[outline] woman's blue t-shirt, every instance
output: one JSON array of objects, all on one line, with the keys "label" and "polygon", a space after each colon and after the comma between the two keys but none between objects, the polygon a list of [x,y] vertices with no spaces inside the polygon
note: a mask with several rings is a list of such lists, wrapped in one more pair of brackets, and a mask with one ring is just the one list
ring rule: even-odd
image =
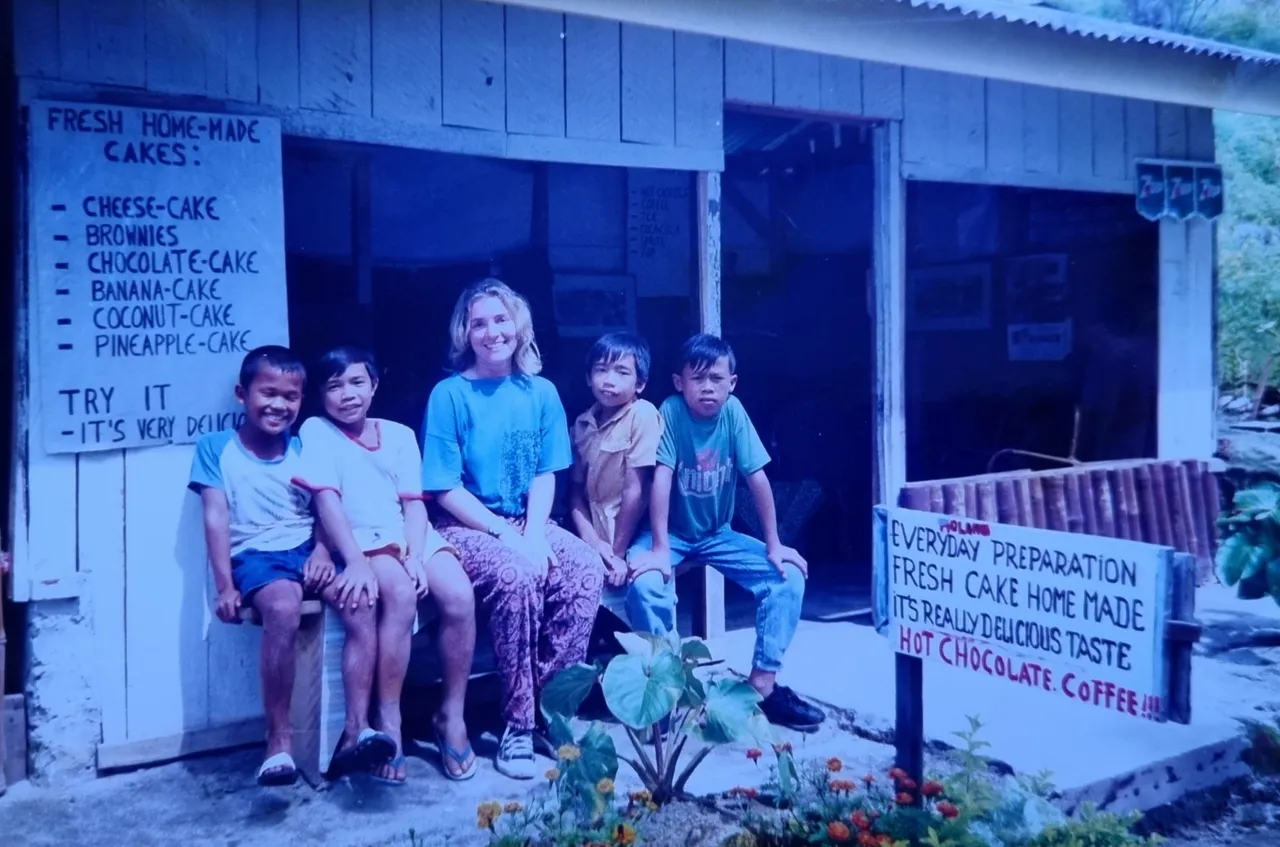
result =
[{"label": "woman's blue t-shirt", "polygon": [[573,461],[565,411],[553,383],[541,377],[515,376],[500,378],[470,379],[456,373],[439,383],[432,391],[428,401],[422,433],[423,457],[423,491],[444,492],[462,485],[495,514],[520,518],[526,513],[528,492],[535,476],[565,470]]}]

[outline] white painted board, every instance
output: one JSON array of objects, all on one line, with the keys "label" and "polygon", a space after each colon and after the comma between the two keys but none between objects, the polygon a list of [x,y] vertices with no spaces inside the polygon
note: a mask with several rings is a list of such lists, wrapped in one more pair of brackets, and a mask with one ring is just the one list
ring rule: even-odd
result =
[{"label": "white painted board", "polygon": [[30,252],[35,306],[33,321],[43,442],[48,453],[82,452],[195,441],[201,434],[238,424],[240,410],[232,392],[244,354],[258,345],[288,343],[280,127],[276,119],[35,100],[30,106],[31,160]]},{"label": "white painted board", "polygon": [[628,169],[628,273],[635,277],[637,295],[643,297],[687,297],[693,293],[694,241],[693,180],[690,174],[683,172],[642,169]]},{"label": "white painted board", "polygon": [[1172,549],[1134,541],[976,521],[900,508],[877,508],[875,576],[879,618],[895,651],[966,670],[999,684],[1029,687],[1085,705],[1152,720],[1162,719],[1164,690],[1164,624]]}]

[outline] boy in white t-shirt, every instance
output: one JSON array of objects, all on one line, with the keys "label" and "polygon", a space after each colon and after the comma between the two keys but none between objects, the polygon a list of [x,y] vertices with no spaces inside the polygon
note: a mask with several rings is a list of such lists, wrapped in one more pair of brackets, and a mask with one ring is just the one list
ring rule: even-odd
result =
[{"label": "boy in white t-shirt", "polygon": [[[318,514],[338,556],[345,562],[367,561],[376,575],[379,606],[375,726],[401,743],[400,697],[409,661],[411,636],[419,599],[430,591],[440,614],[440,653],[444,671],[442,704],[433,721],[445,776],[459,781],[475,774],[475,757],[468,740],[462,712],[475,641],[474,592],[454,548],[429,525],[421,481],[421,454],[413,431],[396,422],[367,416],[378,385],[378,369],[371,353],[357,348],[341,347],[322,357],[315,376],[322,392],[324,415],[310,418],[300,427],[304,471],[294,480],[314,495]],[[408,773],[401,748],[392,760],[373,769],[374,778],[395,785],[404,784]],[[338,602],[349,602],[350,589],[339,576]]]},{"label": "boy in white t-shirt", "polygon": [[[324,544],[316,544],[310,494],[292,484],[301,467],[300,442],[289,432],[299,413],[306,376],[302,363],[286,347],[268,346],[252,350],[243,361],[235,394],[244,407],[244,421],[237,429],[205,434],[197,443],[188,486],[201,497],[208,555],[218,594],[215,613],[222,622],[238,624],[241,603],[255,607],[262,619],[261,676],[268,735],[266,757],[256,777],[261,785],[277,786],[294,784],[299,774],[291,754],[290,705],[294,680],[295,644],[304,593],[319,594],[336,605],[335,564]],[[343,680],[349,690],[366,689],[363,708],[358,697],[348,697],[345,737],[333,759],[337,768],[366,769],[391,759],[396,749],[394,739],[368,725],[368,681],[375,658],[375,612],[368,602],[341,611],[347,637]],[[344,574],[347,584],[359,588],[364,581],[358,571]]]}]

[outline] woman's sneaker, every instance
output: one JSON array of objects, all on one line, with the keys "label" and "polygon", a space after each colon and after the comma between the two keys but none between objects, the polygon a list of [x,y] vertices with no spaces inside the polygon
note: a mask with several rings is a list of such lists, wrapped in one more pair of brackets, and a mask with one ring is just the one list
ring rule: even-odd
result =
[{"label": "woman's sneaker", "polygon": [[801,699],[791,688],[776,684],[771,694],[760,702],[759,707],[770,723],[803,732],[816,731],[827,717],[823,711]]},{"label": "woman's sneaker", "polygon": [[533,733],[526,730],[517,730],[508,725],[504,731],[495,760],[495,769],[512,779],[529,780],[534,778],[536,766],[534,750]]}]

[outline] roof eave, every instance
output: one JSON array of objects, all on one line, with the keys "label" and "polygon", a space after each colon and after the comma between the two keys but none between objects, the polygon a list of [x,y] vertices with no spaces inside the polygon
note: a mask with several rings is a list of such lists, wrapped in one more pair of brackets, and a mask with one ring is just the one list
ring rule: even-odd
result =
[{"label": "roof eave", "polygon": [[1280,116],[1280,66],[1237,57],[1188,52],[1176,47],[1082,35],[1033,24],[878,0],[579,0],[503,0],[509,4],[615,20],[839,56],[1064,89],[1182,105]]}]

